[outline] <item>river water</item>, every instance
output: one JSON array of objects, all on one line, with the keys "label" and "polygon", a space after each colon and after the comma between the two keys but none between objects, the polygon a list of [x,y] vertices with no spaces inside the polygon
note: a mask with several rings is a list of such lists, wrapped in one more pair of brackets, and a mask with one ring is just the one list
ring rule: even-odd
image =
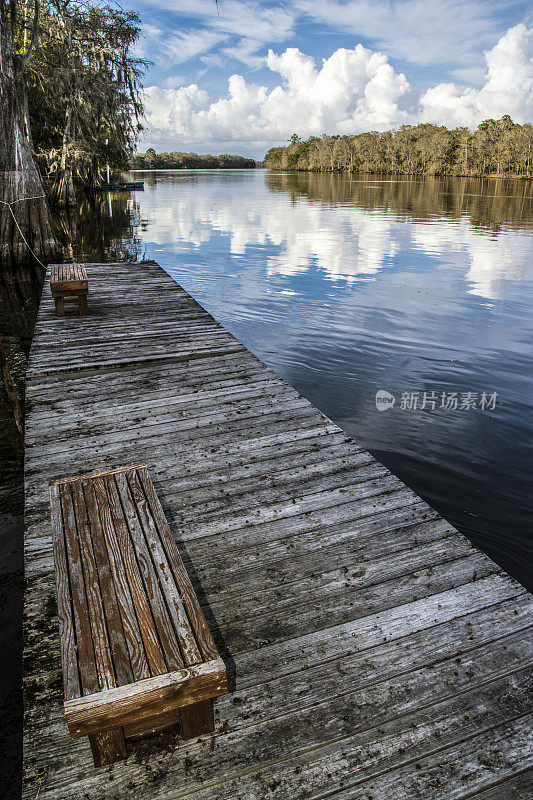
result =
[{"label": "river water", "polygon": [[[106,194],[82,203],[77,213],[57,220],[59,229],[72,243],[67,258],[100,261],[154,259],[247,346],[358,441],[517,579],[533,589],[531,558],[533,402],[532,350],[533,248],[533,183],[453,178],[448,180],[214,170],[135,172],[135,180],[145,180],[145,192]],[[12,667],[0,696],[6,747],[1,755],[13,778],[17,771],[16,746],[20,732],[20,638],[22,511],[22,450],[4,405],[0,404],[0,523],[2,530],[0,617],[2,649]],[[11,296],[13,281],[0,292],[0,328],[18,386],[22,386],[29,327],[36,300],[35,281],[18,286],[16,302]]]},{"label": "river water", "polygon": [[[338,175],[268,173],[261,171],[177,171],[134,174],[146,187],[129,200],[140,252],[158,262],[236,336],[512,574],[530,586],[533,421],[532,414],[533,184],[513,181],[385,179]],[[383,390],[395,398],[395,404],[382,412],[376,409],[376,393]]]}]

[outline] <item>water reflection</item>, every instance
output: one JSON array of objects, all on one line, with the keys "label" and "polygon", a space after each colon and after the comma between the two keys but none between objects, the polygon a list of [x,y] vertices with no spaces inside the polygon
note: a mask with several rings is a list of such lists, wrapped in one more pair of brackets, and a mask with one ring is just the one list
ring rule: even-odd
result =
[{"label": "water reflection", "polygon": [[142,257],[143,248],[136,229],[139,223],[138,206],[133,198],[126,192],[108,192],[82,196],[76,209],[56,211],[54,219],[56,233],[62,252],[62,261],[74,260],[104,262],[130,262]]},{"label": "water reflection", "polygon": [[466,178],[455,178],[445,179],[428,177],[423,179],[367,177],[314,173],[268,173],[266,177],[267,184],[272,191],[288,192],[293,199],[300,197],[338,204],[352,204],[364,210],[380,210],[393,212],[412,221],[425,220],[434,216],[452,219],[466,216],[474,226],[497,232],[505,225],[513,225],[521,228],[533,226],[530,214],[533,187],[531,181],[497,180]]},{"label": "water reflection", "polygon": [[[15,424],[14,418],[0,377],[0,528],[1,538],[0,561],[0,648],[3,655],[3,680],[0,690],[0,740],[3,744],[4,757],[0,764],[0,784],[6,787],[6,798],[17,796],[21,770],[22,704],[22,614],[23,576],[23,443]],[[0,334],[2,347],[9,365],[10,373],[21,404],[24,396],[24,380],[27,360],[42,283],[42,270],[31,266],[22,265],[0,271]]]},{"label": "water reflection", "polygon": [[441,260],[455,254],[459,266],[463,252],[468,255],[468,266],[465,276],[469,292],[490,299],[503,298],[506,279],[519,280],[531,277],[529,258],[531,254],[532,204],[532,183],[507,180],[494,181],[456,178],[445,180],[432,178],[416,180],[346,178],[338,175],[276,173],[266,176],[271,190],[286,192],[294,199],[302,197],[342,206],[354,206],[367,212],[358,241],[365,257],[373,262],[375,271],[386,263],[388,253],[384,235],[390,235],[392,256],[397,252],[399,225],[394,229],[371,231],[371,213],[378,211],[381,220],[383,212],[389,212],[409,225],[412,245],[427,255]]},{"label": "water reflection", "polygon": [[[526,532],[531,506],[527,484],[532,472],[530,404],[532,395],[527,357],[532,339],[529,302],[532,296],[532,182],[427,179],[422,181],[307,174],[223,173],[212,172],[145,173],[146,190],[134,200],[141,221],[137,231],[148,256],[156,259],[238,337],[522,581],[531,581],[526,565],[531,551]],[[498,392],[498,405],[494,411],[399,410],[399,398],[404,391]],[[397,395],[398,405],[388,414],[376,413],[375,392],[383,388]]]},{"label": "water reflection", "polygon": [[[415,259],[419,253],[462,270],[467,291],[489,300],[502,298],[505,294],[505,281],[526,279],[529,271],[528,257],[531,249],[530,184],[506,181],[492,182],[464,179],[452,181],[364,180],[335,175],[305,174],[267,174],[265,183],[251,180],[248,174],[229,175],[170,172],[157,174],[149,173],[148,190],[139,200],[144,225],[153,244],[175,245],[175,252],[182,252],[191,246],[199,250],[221,233],[229,237],[229,254],[243,257],[250,247],[271,248],[266,258],[266,275],[294,276],[317,269],[327,278],[351,283],[393,266],[400,252],[412,251]],[[237,187],[252,184],[254,189],[248,193],[246,209]]]}]

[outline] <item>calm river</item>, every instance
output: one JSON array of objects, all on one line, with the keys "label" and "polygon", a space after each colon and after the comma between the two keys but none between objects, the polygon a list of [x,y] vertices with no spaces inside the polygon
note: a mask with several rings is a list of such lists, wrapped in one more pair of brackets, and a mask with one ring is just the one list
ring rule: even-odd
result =
[{"label": "calm river", "polygon": [[[512,181],[373,179],[341,175],[275,174],[259,171],[134,173],[146,186],[130,200],[138,251],[158,262],[236,336],[512,574],[532,586],[526,565],[531,555],[532,408],[533,184]],[[396,398],[389,410],[376,411],[376,393],[382,389]]]},{"label": "calm river", "polygon": [[[533,426],[532,411],[533,187],[532,182],[378,178],[336,175],[278,174],[256,171],[167,171],[135,173],[136,180],[145,180],[145,192],[106,194],[83,204],[75,218],[60,220],[75,242],[70,258],[107,261],[140,258],[155,259],[210,312],[252,350],[520,581],[533,588],[531,569],[532,456]],[[3,410],[1,420],[0,521],[3,525],[2,574],[2,647],[19,675],[16,651],[20,649],[21,451]],[[9,330],[4,307],[0,321],[21,374],[25,363],[19,333]],[[4,684],[2,700],[12,709],[15,686]],[[376,410],[376,393],[387,400]],[[33,301],[22,298],[28,313]]]}]

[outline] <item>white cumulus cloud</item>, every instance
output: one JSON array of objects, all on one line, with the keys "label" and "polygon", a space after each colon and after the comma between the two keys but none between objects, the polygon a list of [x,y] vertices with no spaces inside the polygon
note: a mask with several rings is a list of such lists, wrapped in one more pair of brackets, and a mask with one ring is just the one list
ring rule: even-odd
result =
[{"label": "white cumulus cloud", "polygon": [[247,141],[252,145],[263,145],[284,140],[296,130],[301,136],[320,135],[325,132],[347,132],[378,128],[385,129],[407,120],[407,114],[399,108],[399,103],[410,87],[404,75],[396,72],[382,53],[372,51],[359,44],[352,50],[342,48],[335,51],[318,69],[313,59],[293,47],[278,55],[269,50],[266,62],[271,71],[280,75],[282,81],[270,91],[264,86],[248,83],[240,74],[229,77],[227,96],[213,101],[195,84],[175,89],[152,86],[145,90],[146,119],[148,124],[147,141],[154,143],[168,140],[169,131],[174,129],[177,143],[226,143]]},{"label": "white cumulus cloud", "polygon": [[[492,49],[485,52],[486,67],[485,82],[481,88],[466,87],[451,83],[441,83],[415,96],[404,74],[395,70],[385,54],[357,45],[352,49],[340,48],[318,66],[313,58],[294,47],[278,54],[268,50],[266,65],[280,79],[273,88],[247,82],[243,76],[236,74],[229,77],[227,94],[217,99],[195,84],[178,88],[153,86],[146,89],[145,99],[147,126],[145,144],[171,149],[183,147],[218,150],[238,148],[245,153],[285,142],[294,131],[303,137],[328,133],[356,133],[368,130],[386,130],[401,124],[427,121],[450,126],[475,126],[484,118],[509,114],[518,123],[533,119],[533,30],[520,23],[506,32]],[[253,43],[248,50],[248,57],[253,58]],[[185,43],[191,47],[196,43],[191,40]]]},{"label": "white cumulus cloud", "polygon": [[533,29],[528,29],[523,23],[509,29],[491,50],[485,52],[487,68],[485,83],[480,89],[470,88],[462,88],[452,83],[442,83],[426,91],[420,99],[421,111],[421,120],[438,123],[445,123],[451,126],[460,125],[475,126],[484,119],[489,117],[498,118],[508,113],[514,121],[522,123],[533,120]]},{"label": "white cumulus cloud", "polygon": [[146,110],[145,115],[151,134],[151,140],[156,141],[170,137],[175,137],[176,142],[190,135],[194,125],[195,116],[198,111],[209,104],[209,95],[195,84],[177,89],[165,88],[154,86],[146,90],[145,94]]}]

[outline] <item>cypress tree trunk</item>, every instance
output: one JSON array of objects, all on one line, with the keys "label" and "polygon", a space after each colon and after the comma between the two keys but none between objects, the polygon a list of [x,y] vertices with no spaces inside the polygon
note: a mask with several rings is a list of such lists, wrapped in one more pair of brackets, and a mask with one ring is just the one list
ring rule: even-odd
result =
[{"label": "cypress tree trunk", "polygon": [[[13,55],[12,39],[6,0],[0,0],[0,200],[4,202],[0,206],[0,265],[20,263],[33,260],[6,203],[10,204],[23,236],[39,259],[46,260],[52,257],[55,249],[50,213],[41,178],[33,160],[25,118],[25,95],[23,79],[24,56]],[[29,200],[24,198],[39,198]]]},{"label": "cypress tree trunk", "polygon": [[61,208],[67,208],[76,204],[76,197],[71,169],[69,165],[69,148],[71,144],[73,123],[73,106],[69,105],[66,112],[65,125],[63,133],[61,158],[59,170],[51,192],[52,196],[53,204]]}]

